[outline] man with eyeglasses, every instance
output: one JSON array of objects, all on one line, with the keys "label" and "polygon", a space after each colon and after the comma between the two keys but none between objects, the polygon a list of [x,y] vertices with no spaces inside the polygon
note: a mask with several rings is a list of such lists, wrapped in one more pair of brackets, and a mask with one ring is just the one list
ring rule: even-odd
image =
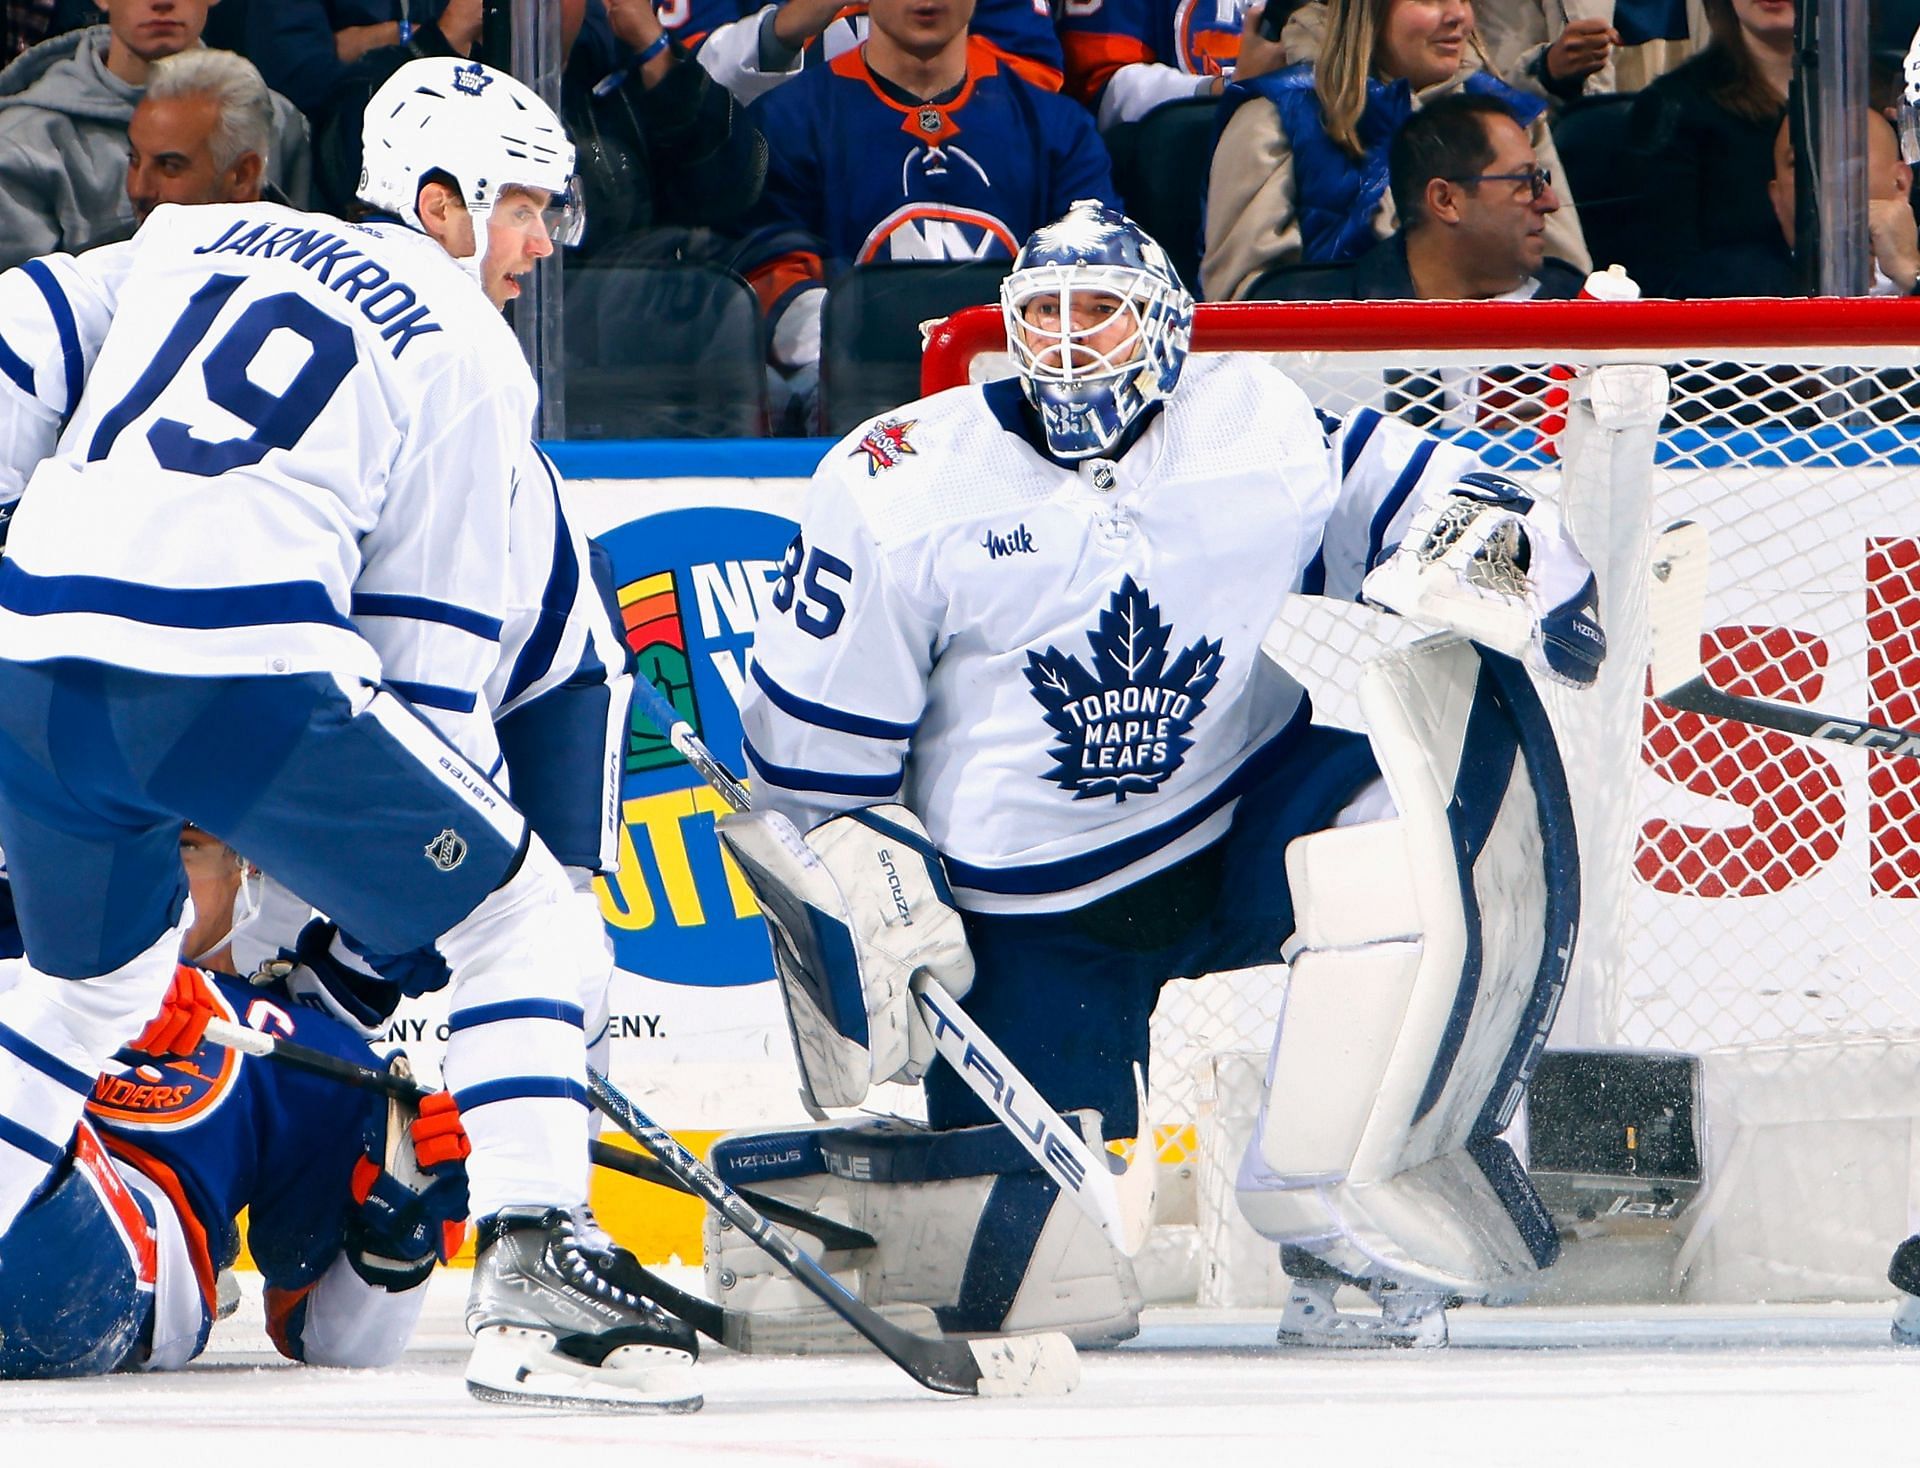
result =
[{"label": "man with eyeglasses", "polygon": [[1527,135],[1498,101],[1464,92],[1439,99],[1411,115],[1389,149],[1389,187],[1402,227],[1374,249],[1347,263],[1277,271],[1263,278],[1249,294],[1252,299],[1321,300],[1408,299],[1489,300],[1571,299],[1580,293],[1586,276],[1575,266],[1545,253],[1545,221],[1560,208],[1550,171],[1540,166]]}]

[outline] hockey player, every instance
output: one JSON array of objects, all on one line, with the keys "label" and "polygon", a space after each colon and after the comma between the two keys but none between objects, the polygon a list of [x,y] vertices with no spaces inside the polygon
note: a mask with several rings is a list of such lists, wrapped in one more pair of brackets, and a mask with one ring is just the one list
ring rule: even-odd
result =
[{"label": "hockey player", "polygon": [[[1080,1111],[1088,1138],[1137,1136],[1136,1069],[1147,1061],[1149,1012],[1168,979],[1275,961],[1295,924],[1301,882],[1282,861],[1290,841],[1331,827],[1374,820],[1376,864],[1393,850],[1395,801],[1420,795],[1358,734],[1314,724],[1306,691],[1260,645],[1289,596],[1367,597],[1473,633],[1567,682],[1591,682],[1603,652],[1590,571],[1549,514],[1462,451],[1367,410],[1343,424],[1320,418],[1288,377],[1253,358],[1187,358],[1191,302],[1158,246],[1121,214],[1085,201],[1026,241],[1002,295],[1018,377],[940,394],[864,424],[825,456],[756,638],[742,720],[758,809],[722,819],[722,834],[763,899],[805,1083],[817,1105],[859,1105],[873,1082],[924,1076],[930,1131],[866,1125],[734,1138],[715,1149],[721,1170],[847,1212],[878,1241],[877,1252],[844,1260],[871,1302],[930,1307],[950,1331],[1062,1329],[1084,1342],[1131,1335],[1141,1299],[1130,1267],[1032,1165],[952,1067],[925,1068],[932,1048],[909,988],[916,974],[944,984],[1056,1108]],[[1537,914],[1501,924],[1533,935],[1532,956],[1492,944],[1480,985],[1501,1009],[1484,1023],[1463,972],[1404,972],[1419,929],[1393,929],[1370,1037],[1392,1051],[1397,991],[1459,995],[1471,1045],[1457,1065],[1431,1042],[1416,1069],[1454,1073],[1477,1101],[1499,1087],[1521,1027],[1513,994],[1537,994]],[[1526,795],[1493,691],[1469,677],[1464,693],[1433,689],[1432,703],[1492,742],[1467,811]],[[709,1281],[740,1308],[795,1302],[722,1231],[709,1232]],[[1499,1199],[1465,1186],[1402,1208],[1407,1231],[1454,1206],[1490,1237],[1513,1232]],[[1328,1243],[1345,1271],[1397,1289],[1420,1276],[1418,1239],[1360,1260]],[[1345,1118],[1389,1086],[1341,1102],[1338,1066],[1314,1072],[1321,1113]],[[1340,1242],[1319,1219],[1270,1231],[1289,1244]],[[1303,1185],[1281,1158],[1266,1161],[1269,1192]],[[1442,850],[1458,928],[1462,864]],[[1310,1187],[1339,1178],[1336,1138]],[[1461,768],[1458,727],[1432,763]],[[1483,834],[1460,850],[1510,849]],[[1537,879],[1515,906],[1544,903]],[[1530,830],[1524,809],[1498,829]],[[1348,1055],[1318,1030],[1322,1054]]]},{"label": "hockey player", "polygon": [[[64,1158],[0,1244],[0,1379],[178,1368],[203,1351],[216,1313],[215,1279],[239,1253],[238,1215],[247,1209],[249,1249],[264,1278],[268,1332],[283,1356],[313,1364],[370,1368],[396,1361],[412,1333],[432,1268],[456,1248],[467,1203],[464,1159],[469,1148],[451,1097],[437,1092],[418,1108],[204,1042],[209,1017],[249,1025],[362,1065],[382,1063],[347,1023],[297,1002],[283,987],[241,982],[211,967],[178,966],[161,1011],[132,1046],[153,1055],[156,1063],[110,1069],[97,1079]],[[218,947],[231,928],[244,863],[221,843],[189,828],[180,843],[197,916],[186,948]],[[0,963],[0,991],[18,975],[14,963]]]},{"label": "hockey player", "polygon": [[[509,76],[449,59],[404,67],[369,110],[367,170],[396,219],[355,225],[269,206],[161,207],[132,242],[75,259],[48,257],[0,279],[0,388],[11,430],[0,449],[15,484],[43,454],[13,521],[0,587],[0,845],[6,850],[28,962],[0,1009],[0,1231],[47,1189],[99,1068],[154,1009],[172,974],[185,912],[174,842],[183,817],[219,834],[321,906],[378,954],[437,948],[455,985],[445,1072],[473,1140],[470,1182],[480,1244],[467,1322],[478,1338],[467,1379],[478,1396],[696,1407],[693,1333],[627,1290],[631,1257],[582,1240],[572,1217],[587,1189],[584,1054],[572,890],[559,864],[474,759],[442,741],[382,679],[381,661],[348,616],[368,596],[410,609],[448,689],[491,672],[502,618],[509,493],[534,407],[534,387],[509,333],[475,288],[476,234],[504,187],[525,184],[565,203],[573,152],[551,110]],[[491,719],[477,711],[462,747],[491,742]]]}]

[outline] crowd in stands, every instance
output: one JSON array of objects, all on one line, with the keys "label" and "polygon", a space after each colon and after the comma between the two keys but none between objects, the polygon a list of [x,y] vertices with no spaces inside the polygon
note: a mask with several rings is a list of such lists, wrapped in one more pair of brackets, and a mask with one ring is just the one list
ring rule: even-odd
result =
[{"label": "crowd in stands", "polygon": [[[919,321],[992,296],[1022,237],[1082,197],[1119,204],[1159,237],[1201,299],[1555,299],[1576,295],[1589,268],[1620,264],[1654,297],[1798,294],[1788,99],[1796,0],[902,0],[556,0],[566,61],[560,103],[579,150],[588,235],[566,258],[571,367],[594,432],[820,432],[912,388]],[[352,214],[364,107],[382,82],[411,57],[478,54],[482,0],[7,0],[0,68],[0,265],[125,237],[158,202],[266,199]],[[1876,291],[1911,292],[1920,274],[1909,174],[1888,123],[1920,0],[1871,0],[1874,88],[1865,114]],[[720,352],[751,356],[746,410],[694,422],[623,407],[608,382],[644,399],[647,364],[690,383]],[[878,352],[887,370],[867,380],[853,359]]]}]

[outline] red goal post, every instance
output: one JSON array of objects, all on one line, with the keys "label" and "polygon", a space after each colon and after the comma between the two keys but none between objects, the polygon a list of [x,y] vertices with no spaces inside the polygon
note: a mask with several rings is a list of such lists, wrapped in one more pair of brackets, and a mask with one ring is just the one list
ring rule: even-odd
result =
[{"label": "red goal post", "polygon": [[[1256,352],[1279,362],[1327,412],[1368,404],[1464,442],[1559,505],[1601,576],[1610,672],[1593,694],[1554,692],[1548,701],[1573,772],[1586,901],[1576,974],[1553,1043],[1681,1050],[1705,1056],[1710,1188],[1680,1232],[1674,1290],[1696,1300],[1881,1296],[1887,1252],[1920,1206],[1920,872],[1920,759],[1848,751],[1667,708],[1646,696],[1646,567],[1653,530],[1684,517],[1708,527],[1713,555],[1701,645],[1710,676],[1724,688],[1907,727],[1920,726],[1920,300],[1866,298],[1676,302],[1204,304],[1195,309],[1194,351]],[[1171,986],[1156,1017],[1151,1109],[1163,1163],[1194,1175],[1203,1283],[1246,1241],[1230,1238],[1233,1155],[1257,1080],[1285,977],[1265,971]],[[1352,665],[1408,631],[1373,613],[1301,597],[1267,644],[1311,688],[1320,716],[1352,725]],[[930,328],[922,378],[929,392],[1009,370],[998,309],[979,306]],[[1665,405],[1640,429],[1622,428],[1622,392],[1653,367],[1664,372]],[[1226,1304],[1258,1297],[1226,1280],[1213,1297]]]}]

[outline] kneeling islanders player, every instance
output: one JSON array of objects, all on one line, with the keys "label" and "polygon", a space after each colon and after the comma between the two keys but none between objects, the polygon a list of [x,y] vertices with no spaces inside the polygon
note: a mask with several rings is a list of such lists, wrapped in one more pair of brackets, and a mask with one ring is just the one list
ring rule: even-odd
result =
[{"label": "kneeling islanders player", "polygon": [[[134,1044],[155,1060],[100,1075],[64,1156],[0,1242],[0,1379],[65,1377],[182,1367],[204,1350],[216,1313],[216,1279],[239,1253],[238,1215],[247,1209],[249,1249],[264,1278],[268,1332],[282,1355],[312,1364],[369,1368],[398,1360],[415,1326],[434,1264],[450,1255],[466,1212],[466,1138],[450,1096],[431,1094],[419,1108],[203,1041],[209,1018],[245,1024],[362,1065],[380,1064],[357,1029],[323,1003],[324,986],[306,983],[304,1004],[286,986],[238,980],[223,961],[244,864],[218,840],[188,828],[181,841],[196,912],[165,1006]],[[17,936],[0,922],[0,952],[18,952]],[[0,988],[12,983],[18,959],[0,959]]]},{"label": "kneeling islanders player", "polygon": [[[932,1313],[954,1333],[1060,1329],[1086,1344],[1134,1334],[1142,1298],[1128,1260],[1037,1170],[951,1067],[926,1068],[933,1049],[908,993],[917,970],[945,985],[1057,1109],[1074,1112],[1088,1140],[1134,1136],[1151,1009],[1167,980],[1277,961],[1290,936],[1293,969],[1260,1128],[1240,1174],[1241,1204],[1295,1277],[1282,1336],[1333,1344],[1443,1340],[1445,1300],[1508,1295],[1553,1258],[1554,1237],[1523,1173],[1497,1137],[1552,1009],[1570,941],[1571,815],[1527,667],[1570,684],[1592,683],[1604,652],[1592,574],[1545,507],[1462,451],[1367,409],[1336,423],[1274,366],[1242,356],[1187,357],[1192,302],[1159,247],[1125,216],[1085,202],[1026,241],[1001,297],[1018,377],[948,391],[867,423],[826,455],[756,638],[743,721],[758,810],[722,820],[722,836],[763,895],[805,1085],[818,1106],[858,1105],[874,1082],[923,1076],[930,1127],[831,1125],[728,1139],[714,1153],[722,1171],[852,1218],[877,1247],[838,1259],[870,1304]],[[1477,640],[1437,639],[1383,660],[1362,685],[1371,737],[1313,723],[1307,693],[1260,645],[1285,600],[1303,594],[1367,600]],[[804,1336],[809,1310],[728,1230],[709,1235],[709,1281],[736,1308],[778,1312]],[[1331,1297],[1342,1280],[1367,1286],[1382,1312],[1340,1314]]]}]

